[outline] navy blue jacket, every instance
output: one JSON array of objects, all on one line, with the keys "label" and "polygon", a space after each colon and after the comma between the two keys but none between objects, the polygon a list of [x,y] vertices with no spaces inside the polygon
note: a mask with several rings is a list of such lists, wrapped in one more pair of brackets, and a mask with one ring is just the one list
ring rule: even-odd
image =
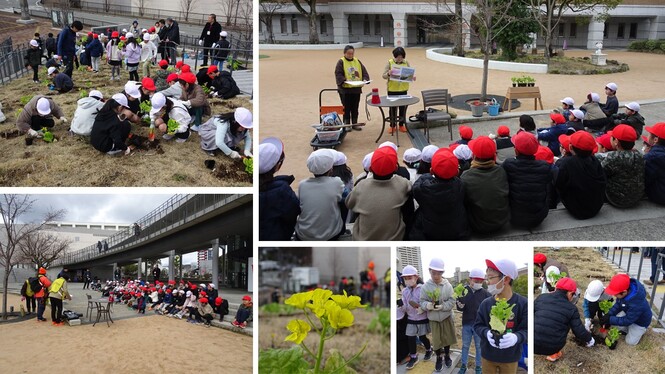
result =
[{"label": "navy blue jacket", "polygon": [[559,136],[567,133],[568,129],[567,124],[559,124],[557,125],[543,129],[538,129],[537,136],[538,140],[547,141],[548,143],[548,147],[551,149],[555,156],[560,156],[560,143],[558,139]]},{"label": "navy blue jacket", "polygon": [[64,73],[57,73],[54,79],[54,84],[56,88],[56,89],[61,90],[65,89],[70,90],[73,88],[73,82],[71,78],[67,75]]},{"label": "navy blue jacket", "polygon": [[[652,311],[646,298],[646,291],[643,285],[631,277],[628,295],[622,299],[617,298],[614,305],[607,314],[610,316],[610,324],[617,326],[628,326],[634,324],[647,328],[650,325],[652,317]],[[626,316],[622,317],[615,316],[621,311],[625,312]]]},{"label": "navy blue jacket", "polygon": [[508,304],[515,304],[512,310],[513,314],[513,318],[508,321],[506,331],[510,330],[517,336],[518,340],[514,346],[506,349],[500,349],[492,347],[487,340],[487,332],[491,330],[489,323],[491,307],[495,305],[496,301],[494,297],[489,297],[482,301],[479,307],[474,326],[474,331],[479,335],[481,343],[481,357],[489,361],[500,363],[507,363],[518,362],[522,356],[523,343],[527,343],[528,335],[527,331],[528,323],[528,303],[527,298],[513,292],[513,296],[508,300]]},{"label": "navy blue jacket", "polygon": [[555,186],[561,201],[571,215],[579,219],[585,219],[593,217],[599,212],[603,205],[604,201],[606,182],[606,177],[600,162],[593,156],[585,157],[570,156],[559,159],[556,164],[559,170],[555,182]]},{"label": "navy blue jacket", "polygon": [[649,152],[644,155],[645,165],[645,188],[648,199],[658,204],[665,205],[665,173],[662,172],[665,171],[665,146],[654,145]]},{"label": "navy blue jacket", "polygon": [[547,162],[540,160],[536,160],[534,156],[519,155],[515,158],[505,160],[502,166],[506,172],[508,178],[509,188],[509,197],[511,213],[511,223],[516,226],[527,228],[532,228],[538,226],[547,216],[549,211],[548,200],[548,187],[552,181],[553,176],[552,169]]},{"label": "navy blue jacket", "polygon": [[541,355],[550,355],[559,352],[566,344],[569,330],[571,329],[577,338],[582,341],[587,342],[591,340],[592,336],[585,328],[581,321],[577,307],[568,300],[565,292],[557,291],[552,293],[542,294],[534,301],[534,353]]},{"label": "navy blue jacket", "polygon": [[104,51],[104,49],[101,43],[98,39],[94,39],[88,44],[87,51],[89,53],[90,57],[101,57]]},{"label": "navy blue jacket", "polygon": [[72,57],[75,55],[76,33],[67,25],[60,33],[58,37],[57,46],[57,55],[65,57]]},{"label": "navy blue jacket", "polygon": [[457,310],[462,311],[462,325],[473,325],[476,319],[477,314],[479,307],[483,300],[491,296],[489,292],[486,289],[482,288],[480,290],[474,291],[471,287],[467,285],[466,287],[467,293],[466,295],[457,299],[465,306],[462,308],[457,307]]},{"label": "navy blue jacket", "polygon": [[297,218],[300,213],[300,205],[299,200],[295,193],[289,185],[296,179],[292,176],[275,176],[273,180],[265,186],[261,186],[259,194],[259,234],[260,240],[266,240],[283,241],[290,240],[294,230]]},{"label": "navy blue jacket", "polygon": [[413,184],[413,195],[419,206],[415,213],[414,223],[409,236],[409,240],[453,240],[468,239],[470,232],[464,202],[464,188],[461,180],[457,177],[447,180],[438,179],[428,173],[423,175]]}]

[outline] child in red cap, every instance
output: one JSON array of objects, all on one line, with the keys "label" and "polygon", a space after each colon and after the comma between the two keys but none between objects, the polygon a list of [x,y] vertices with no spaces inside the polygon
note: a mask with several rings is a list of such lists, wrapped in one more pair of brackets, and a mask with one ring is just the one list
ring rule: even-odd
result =
[{"label": "child in red cap", "polygon": [[219,321],[222,322],[225,315],[229,314],[229,309],[228,300],[224,299],[221,297],[217,297],[214,301],[214,306],[213,308],[218,315],[219,313]]},{"label": "child in red cap", "polygon": [[643,285],[636,279],[630,278],[628,274],[621,273],[612,277],[608,286],[604,291],[611,296],[615,296],[617,300],[609,312],[602,317],[601,324],[608,328],[615,325],[619,330],[627,333],[625,340],[627,345],[637,345],[650,325],[652,317],[652,312],[646,297],[646,291]]},{"label": "child in red cap", "polygon": [[468,239],[470,232],[466,216],[466,210],[464,206],[464,192],[462,181],[457,177],[459,165],[457,157],[448,149],[442,148],[434,154],[430,173],[422,175],[415,183],[413,187],[413,196],[420,206],[415,214],[414,223],[409,236],[409,240],[461,240]]},{"label": "child in red cap", "polygon": [[497,163],[502,164],[505,160],[510,158],[514,158],[515,155],[514,150],[514,146],[511,140],[510,131],[509,127],[502,125],[497,128],[497,133],[494,137],[491,133],[489,138],[493,138],[496,144],[497,150]]},{"label": "child in red cap", "polygon": [[537,136],[538,140],[547,142],[550,149],[551,149],[555,156],[559,156],[561,155],[559,147],[560,145],[559,140],[559,136],[567,133],[568,129],[567,123],[565,118],[562,114],[558,113],[551,113],[550,116],[551,120],[551,124],[549,128],[542,128],[537,130],[538,135]]},{"label": "child in red cap", "polygon": [[153,77],[156,88],[157,91],[161,91],[166,89],[169,87],[167,83],[167,78],[170,72],[167,70],[169,66],[168,61],[164,60],[160,60],[158,64],[159,68],[158,68],[152,73]]},{"label": "child in red cap", "polygon": [[616,150],[610,153],[602,160],[601,164],[607,178],[606,198],[611,205],[621,208],[626,208],[634,206],[641,200],[645,192],[645,164],[644,159],[641,153],[634,149],[634,145],[637,138],[637,134],[633,127],[621,123],[608,133],[611,137],[612,144]]},{"label": "child in red cap", "polygon": [[468,126],[463,125],[459,127],[459,131],[460,139],[453,143],[451,144],[467,144],[468,146],[469,141],[472,140],[473,136],[473,130],[472,128]]},{"label": "child in red cap", "polygon": [[645,129],[649,133],[645,143],[649,145],[644,156],[645,164],[645,191],[648,198],[652,201],[665,206],[665,173],[662,172],[665,170],[665,123],[661,122],[651,127],[647,126]]},{"label": "child in red cap", "polygon": [[242,303],[239,307],[235,319],[232,323],[234,326],[245,329],[248,321],[249,322],[252,320],[253,312],[253,306],[251,296],[245,295],[242,299]]}]

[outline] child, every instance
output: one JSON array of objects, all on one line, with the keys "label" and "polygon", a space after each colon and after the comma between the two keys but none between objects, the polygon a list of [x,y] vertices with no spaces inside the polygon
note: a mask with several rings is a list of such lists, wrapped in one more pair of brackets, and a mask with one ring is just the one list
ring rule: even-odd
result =
[{"label": "child", "polygon": [[645,119],[639,113],[640,109],[640,105],[635,102],[631,102],[625,105],[625,113],[616,114],[612,116],[612,121],[613,123],[608,126],[608,130],[612,130],[613,127],[620,124],[626,124],[634,128],[636,132],[638,137],[641,136],[643,128],[645,124]]},{"label": "child", "polygon": [[24,107],[17,119],[16,125],[20,133],[27,133],[33,137],[40,137],[44,134],[40,132],[44,127],[51,128],[55,125],[54,117],[59,119],[64,123],[67,121],[60,107],[51,98],[40,95],[35,95]]},{"label": "child", "polygon": [[121,48],[117,45],[120,43],[119,37],[119,33],[115,30],[111,35],[111,39],[106,46],[107,62],[111,67],[111,76],[110,80],[120,80],[120,68],[122,64],[123,53]]},{"label": "child", "polygon": [[[344,190],[342,196],[343,200],[348,196],[354,187],[354,183],[353,174],[350,168],[346,165],[347,159],[346,155],[343,153],[335,150],[336,154],[336,158],[334,162],[332,171],[331,176],[340,178],[344,184]],[[348,221],[348,208],[344,205],[340,205],[341,211],[341,215],[342,219],[346,224]]]},{"label": "child", "polygon": [[209,305],[208,300],[205,296],[199,299],[199,304],[197,308],[193,310],[194,314],[195,322],[200,324],[204,318],[205,320],[205,326],[210,327],[212,319],[214,318],[212,314],[213,314],[213,308]]},{"label": "child", "polygon": [[209,85],[212,92],[212,96],[221,98],[226,100],[234,97],[240,94],[240,90],[230,72],[226,71],[221,71],[214,65],[208,67],[206,74],[210,77],[211,81]]},{"label": "child", "polygon": [[358,175],[354,184],[354,187],[361,181],[369,177],[370,173],[371,157],[372,159],[373,153],[374,152],[369,152],[371,153],[366,154],[363,159],[362,162],[363,172]]},{"label": "child", "polygon": [[300,212],[295,229],[297,240],[336,240],[345,230],[344,222],[342,221],[340,205],[344,189],[344,184],[340,178],[331,176],[336,155],[332,149],[320,149],[311,153],[307,160],[307,166],[313,177],[301,182],[298,189],[298,194],[300,201]]},{"label": "child", "polygon": [[570,97],[566,97],[563,99],[559,101],[562,103],[562,110],[559,112],[566,118],[568,118],[571,111],[575,109],[574,106],[574,100]]},{"label": "child", "polygon": [[596,120],[601,119],[607,118],[601,108],[599,103],[600,97],[597,93],[589,93],[587,96],[587,100],[584,104],[579,107],[579,109],[585,112],[584,121]]},{"label": "child", "polygon": [[431,163],[433,156],[440,147],[431,144],[424,147],[421,154],[421,159],[418,166],[417,174],[420,175],[430,173]]},{"label": "child", "polygon": [[517,132],[522,131],[524,131],[532,133],[535,137],[537,135],[535,122],[531,116],[524,114],[519,117],[519,124],[520,130]]},{"label": "child", "polygon": [[232,323],[235,326],[243,329],[246,328],[248,322],[252,321],[253,306],[251,297],[249,295],[245,295],[242,299],[242,303],[239,307],[236,314],[235,319]]},{"label": "child", "polygon": [[125,118],[129,108],[124,94],[114,94],[111,99],[107,101],[97,115],[94,122],[91,132],[91,143],[93,147],[99,151],[112,155],[120,154],[122,152],[128,154],[132,151],[125,143],[131,131],[131,126],[127,120],[121,120],[120,116]]},{"label": "child", "polygon": [[601,163],[607,179],[606,197],[609,203],[620,208],[626,208],[634,206],[642,199],[645,190],[644,181],[644,174],[645,166],[644,159],[641,153],[633,149],[637,136],[635,130],[631,126],[620,124],[608,133],[611,137],[611,142],[617,151],[610,152],[607,156]]},{"label": "child", "polygon": [[99,35],[93,32],[92,40],[87,48],[87,52],[89,53],[91,62],[92,70],[93,72],[98,73],[99,69],[99,63],[104,51],[104,47],[99,39]]},{"label": "child", "polygon": [[425,174],[417,180],[413,187],[413,195],[419,206],[415,214],[414,223],[409,236],[410,240],[461,240],[468,239],[470,231],[467,221],[464,203],[464,188],[458,174],[459,165],[458,160],[450,150],[444,148],[437,151],[432,160],[431,174]]},{"label": "child", "polygon": [[167,76],[166,81],[168,88],[159,92],[163,93],[167,97],[169,97],[180,100],[182,93],[182,87],[178,80],[178,76],[174,73],[172,73]]},{"label": "child", "polygon": [[[94,122],[98,113],[104,105],[104,101],[102,93],[97,90],[91,90],[87,97],[82,98],[77,101],[77,108],[71,122],[70,131],[78,135],[86,136],[90,136]],[[98,244],[101,248],[101,243]]]},{"label": "child", "polygon": [[604,314],[599,305],[599,301],[614,301],[611,297],[604,292],[605,288],[600,280],[593,280],[588,285],[584,295],[583,308],[585,323],[585,327],[587,331],[591,332],[592,321],[597,315],[599,321],[603,319]]},{"label": "child", "polygon": [[[157,49],[155,45],[150,41],[150,35],[147,33],[143,34],[141,45],[140,44],[141,50],[140,61],[142,65],[142,71],[143,77],[150,77],[150,68],[157,54]],[[164,84],[166,76],[164,76]]]},{"label": "child", "polygon": [[413,185],[419,177],[417,173],[418,165],[422,157],[422,152],[415,148],[409,148],[404,152],[403,159],[410,176],[410,180]]},{"label": "child", "polygon": [[471,162],[473,158],[473,154],[468,146],[464,144],[453,144],[450,148],[455,156],[458,160],[459,164],[458,176],[461,176],[462,173],[470,168]]},{"label": "child", "polygon": [[218,313],[220,317],[219,320],[221,323],[223,320],[224,316],[229,314],[229,310],[228,301],[225,299],[220,298],[222,297],[219,297],[215,298],[215,309],[216,313]]},{"label": "child", "polygon": [[510,130],[506,125],[502,125],[498,127],[496,136],[494,138],[491,134],[489,138],[493,138],[496,144],[497,150],[497,163],[502,164],[505,160],[510,158],[514,158],[515,155],[514,150],[514,146],[511,140]]},{"label": "child", "polygon": [[[200,143],[202,150],[212,153],[220,152],[234,160],[239,160],[245,157],[251,158],[253,155],[251,151],[252,145],[251,129],[253,128],[253,115],[248,109],[240,107],[233,112],[225,113],[211,118],[201,126],[198,131],[201,139]],[[241,151],[240,145],[243,144],[242,157],[240,153]],[[191,127],[192,131],[194,131],[194,126]]]},{"label": "child", "polygon": [[557,113],[551,113],[550,115],[551,123],[549,128],[543,129],[538,129],[537,134],[537,139],[541,141],[546,141],[549,148],[551,149],[555,156],[561,156],[559,139],[560,135],[564,135],[568,130],[565,117],[561,114]]},{"label": "child", "polygon": [[480,337],[474,331],[473,326],[477,315],[478,309],[482,301],[491,296],[483,287],[485,275],[482,269],[475,268],[470,271],[469,278],[469,284],[465,286],[466,295],[456,298],[457,310],[462,311],[462,337],[463,343],[461,359],[461,366],[458,373],[463,374],[467,372],[468,355],[472,337],[475,345],[475,370],[476,374],[482,373],[481,366],[481,356]]},{"label": "child", "polygon": [[473,136],[473,130],[472,128],[468,126],[463,125],[459,127],[459,131],[460,139],[453,143],[451,144],[464,144],[468,145],[469,141],[472,140]]},{"label": "child", "polygon": [[568,117],[568,121],[566,124],[570,133],[570,129],[574,129],[574,131],[584,131],[584,123],[583,125],[584,114],[581,110],[575,109],[577,110],[571,110]]},{"label": "child", "polygon": [[617,85],[612,82],[605,85],[605,92],[607,96],[605,104],[600,104],[600,107],[607,117],[610,117],[618,112],[619,104],[618,98],[616,97]]},{"label": "child", "polygon": [[169,86],[167,82],[167,79],[170,73],[167,69],[169,65],[168,66],[168,61],[164,60],[160,60],[158,66],[159,64],[159,68],[154,72],[153,77],[157,92],[158,91],[162,91],[168,88]]},{"label": "child", "polygon": [[41,83],[38,78],[39,68],[41,64],[41,60],[43,56],[44,58],[42,51],[39,47],[39,43],[35,40],[30,40],[30,46],[26,52],[26,55],[24,56],[25,62],[25,67],[28,67],[33,70],[33,83]]},{"label": "child", "polygon": [[[435,372],[442,371],[444,361],[447,368],[451,368],[452,362],[450,355],[450,346],[457,343],[453,315],[453,308],[455,304],[453,297],[453,288],[447,279],[443,278],[444,268],[444,263],[442,259],[438,258],[434,258],[430,261],[429,268],[430,278],[421,289],[420,296],[420,307],[427,312],[427,316],[432,334],[432,348],[436,354]],[[438,291],[438,298],[434,298],[434,293]]]},{"label": "child", "polygon": [[139,81],[138,68],[141,58],[141,46],[137,42],[135,35],[132,33],[127,33],[126,36],[127,38],[124,49],[124,56],[126,57],[127,67],[129,74],[129,80],[135,81]]},{"label": "child", "polygon": [[49,32],[47,36],[47,38],[45,42],[45,46],[47,54],[47,59],[50,59],[52,55],[54,55],[57,51],[56,39],[54,37],[53,33]]},{"label": "child", "polygon": [[646,297],[646,292],[644,287],[637,279],[631,278],[626,274],[623,273],[613,276],[605,291],[608,295],[617,297],[615,304],[610,310],[601,320],[601,324],[607,328],[612,325],[616,326],[621,331],[627,333],[625,338],[626,344],[634,346],[638,344],[651,323],[652,316],[652,312]]},{"label": "child", "polygon": [[401,300],[403,304],[402,311],[403,309],[407,317],[406,336],[407,336],[410,359],[405,368],[410,371],[419,361],[417,350],[416,341],[418,338],[424,346],[426,351],[423,361],[429,361],[433,353],[431,345],[427,335],[431,333],[429,321],[427,318],[427,314],[420,306],[420,301],[422,289],[422,285],[418,283],[418,276],[416,268],[410,265],[406,265],[402,272],[402,278],[406,286],[401,293]]},{"label": "child", "polygon": [[614,147],[612,145],[611,140],[611,136],[607,133],[600,136],[595,139],[598,147],[598,151],[595,155],[596,158],[601,161],[606,157],[609,152],[614,151]]},{"label": "child", "polygon": [[53,67],[60,68],[62,65],[62,57],[58,55],[53,55],[52,58],[48,59],[45,64],[45,66],[48,70],[49,67]]},{"label": "child", "polygon": [[50,79],[52,79],[53,83],[49,88],[53,90],[57,90],[59,94],[60,93],[67,93],[73,89],[73,82],[71,78],[64,73],[60,73],[55,67],[50,67],[47,72]]},{"label": "child", "polygon": [[[190,137],[189,123],[191,119],[186,107],[178,100],[168,99],[161,93],[157,93],[151,98],[152,108],[150,112],[151,120],[154,120],[156,129],[163,133],[163,139],[168,140],[175,138],[176,143],[183,143]],[[170,120],[177,121],[177,128],[168,128]]]},{"label": "child", "polygon": [[651,144],[644,156],[645,166],[645,191],[649,200],[661,205],[665,205],[665,174],[661,171],[665,170],[665,123],[660,122],[651,127],[648,126],[645,128],[648,133],[648,137],[645,144]]},{"label": "child", "polygon": [[207,96],[203,90],[202,87],[196,84],[196,76],[190,72],[184,72],[179,75],[178,79],[182,88],[181,97],[185,106],[189,108],[190,114],[194,116],[193,126],[191,127],[192,131],[198,131],[198,128],[201,123],[203,115],[210,115],[211,111]]}]

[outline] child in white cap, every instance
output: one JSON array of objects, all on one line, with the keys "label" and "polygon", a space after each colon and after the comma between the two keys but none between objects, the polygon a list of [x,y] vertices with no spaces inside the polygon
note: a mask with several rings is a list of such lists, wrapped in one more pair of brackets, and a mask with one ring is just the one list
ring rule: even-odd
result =
[{"label": "child in white cap", "polygon": [[418,175],[426,174],[430,172],[431,164],[433,156],[440,147],[431,144],[424,147],[421,153],[421,160],[420,160],[417,172]]},{"label": "child in white cap", "polygon": [[371,161],[373,154],[373,152],[369,152],[371,153],[366,154],[363,159],[362,161],[363,173],[359,174],[356,179],[354,186],[358,184],[361,181],[365,179],[370,175],[370,171]]},{"label": "child in white cap", "polygon": [[620,124],[625,124],[630,126],[634,128],[639,139],[643,131],[645,124],[645,120],[643,116],[639,113],[640,109],[640,105],[636,102],[630,102],[625,105],[624,113],[619,113],[612,116],[613,123],[608,126],[606,130],[612,130],[616,126]]},{"label": "child in white cap", "polygon": [[64,124],[67,121],[60,107],[50,98],[40,95],[35,95],[24,107],[18,117],[16,123],[18,130],[22,133],[27,133],[33,137],[40,137],[44,134],[41,133],[42,128],[52,128],[55,124],[53,117],[60,119]]},{"label": "child in white cap", "polygon": [[610,82],[605,87],[605,92],[607,96],[605,104],[600,104],[600,107],[607,117],[609,117],[617,113],[619,108],[619,102],[617,96],[616,98],[617,87],[616,83]]},{"label": "child in white cap", "polygon": [[560,100],[562,106],[561,110],[558,111],[563,114],[565,118],[568,118],[571,111],[575,109],[574,104],[574,99],[570,97],[566,97]]},{"label": "child in white cap", "polygon": [[112,96],[112,98],[106,102],[96,117],[91,132],[90,144],[99,151],[111,155],[119,154],[123,152],[128,154],[132,151],[125,143],[131,131],[131,126],[127,119],[121,119],[121,117],[127,118],[125,113],[129,112],[129,108],[126,96],[120,93]]},{"label": "child in white cap", "polygon": [[614,300],[604,292],[605,288],[603,284],[600,280],[593,280],[588,285],[584,295],[583,308],[585,323],[585,328],[589,331],[591,331],[592,321],[597,315],[599,321],[603,318],[604,314],[599,305],[600,305],[600,301]]},{"label": "child in white cap", "polygon": [[104,106],[104,101],[103,94],[97,90],[91,90],[87,97],[82,98],[77,101],[77,108],[72,119],[70,129],[74,133],[83,136],[90,136],[93,124],[99,110]]},{"label": "child in white cap", "polygon": [[406,265],[402,272],[402,278],[406,286],[402,291],[401,296],[401,300],[403,304],[400,308],[403,310],[407,317],[406,336],[407,336],[410,359],[406,366],[407,371],[411,369],[419,362],[416,341],[418,338],[424,346],[426,350],[423,360],[428,361],[432,358],[433,352],[430,342],[427,336],[431,331],[427,313],[420,307],[420,300],[422,292],[422,283],[418,282],[419,278],[416,268],[410,265]]},{"label": "child in white cap", "polygon": [[601,108],[599,102],[600,98],[599,94],[595,93],[589,93],[587,96],[587,100],[584,104],[579,107],[579,109],[585,112],[584,121],[596,120],[601,119],[607,118]]},{"label": "child in white cap", "polygon": [[33,70],[33,83],[40,83],[38,77],[39,67],[41,64],[41,60],[43,56],[43,52],[40,48],[37,40],[31,40],[29,45],[30,45],[24,57],[25,61],[25,67],[28,67]]},{"label": "child in white cap", "polygon": [[[251,158],[253,155],[251,151],[252,145],[251,129],[253,128],[253,115],[248,109],[240,107],[233,112],[212,117],[206,122],[199,126],[198,130],[201,140],[201,147],[203,150],[214,154],[219,150],[224,154],[234,160],[239,160],[245,157]],[[244,144],[242,150],[243,155],[240,154],[240,145],[244,140]]]},{"label": "child in white cap", "polygon": [[403,159],[410,176],[410,180],[412,184],[417,180],[419,176],[417,173],[418,165],[422,157],[421,155],[422,153],[421,151],[415,148],[409,148],[404,152]]},{"label": "child in white cap", "polygon": [[[168,140],[175,138],[176,142],[181,143],[185,142],[190,136],[189,124],[191,120],[189,113],[186,107],[178,100],[167,98],[161,93],[155,93],[151,99],[152,108],[150,111],[151,120],[154,120],[155,126],[163,135],[163,139]],[[170,126],[169,122],[175,121],[175,126]]]}]

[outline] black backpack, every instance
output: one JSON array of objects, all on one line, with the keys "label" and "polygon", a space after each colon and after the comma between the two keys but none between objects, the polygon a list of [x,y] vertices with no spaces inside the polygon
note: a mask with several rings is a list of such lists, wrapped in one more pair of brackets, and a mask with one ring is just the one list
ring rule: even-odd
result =
[{"label": "black backpack", "polygon": [[28,282],[33,293],[35,293],[35,294],[42,290],[42,285],[38,277],[30,277],[28,280]]},{"label": "black backpack", "polygon": [[369,279],[368,272],[365,270],[360,273],[361,284],[362,283],[366,283],[370,281]]}]

